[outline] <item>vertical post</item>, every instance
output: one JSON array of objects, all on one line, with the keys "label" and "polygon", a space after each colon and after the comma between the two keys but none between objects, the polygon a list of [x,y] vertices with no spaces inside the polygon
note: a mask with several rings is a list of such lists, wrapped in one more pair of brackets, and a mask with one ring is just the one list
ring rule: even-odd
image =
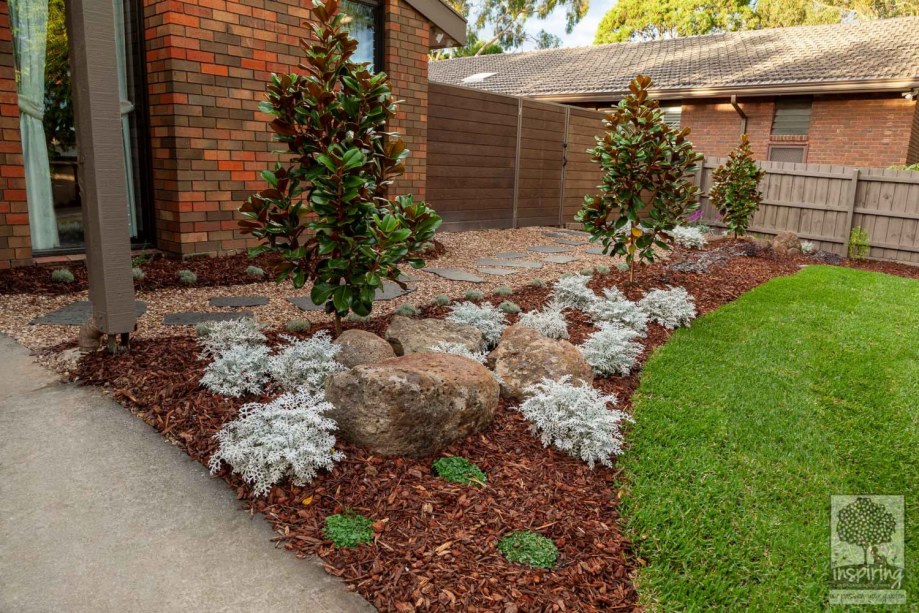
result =
[{"label": "vertical post", "polygon": [[570,113],[570,107],[565,106],[565,118],[562,147],[561,166],[560,192],[559,203],[559,227],[565,227],[564,215],[565,193],[565,188],[567,168],[567,151],[569,139]]},{"label": "vertical post", "polygon": [[842,246],[843,253],[839,255],[847,255],[849,238],[853,227],[854,213],[856,205],[857,195],[857,189],[860,176],[860,168],[854,168],[851,174],[847,204],[848,204],[846,215],[846,222],[844,226],[846,234],[841,238],[843,239]]},{"label": "vertical post", "polygon": [[93,307],[93,322],[99,331],[110,335],[131,333],[136,321],[131,263],[126,174],[121,121],[115,34],[114,8],[111,0],[68,0],[66,10],[72,78],[73,102],[79,158],[78,176],[81,195],[90,299]]},{"label": "vertical post", "polygon": [[518,106],[517,131],[514,170],[514,182],[512,220],[512,227],[517,229],[518,217],[519,184],[520,178],[521,144],[522,138],[523,108],[523,99],[518,97]]}]

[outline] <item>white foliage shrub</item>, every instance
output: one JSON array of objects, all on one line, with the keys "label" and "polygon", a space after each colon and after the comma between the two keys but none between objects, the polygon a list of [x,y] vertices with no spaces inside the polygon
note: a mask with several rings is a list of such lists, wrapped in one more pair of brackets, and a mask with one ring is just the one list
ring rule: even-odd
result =
[{"label": "white foliage shrub", "polygon": [[240,346],[248,346],[252,347],[266,344],[267,339],[263,333],[261,324],[250,318],[242,318],[224,321],[204,322],[195,327],[199,337],[198,341],[202,347],[201,356],[215,356],[233,347]]},{"label": "white foliage shrub", "polygon": [[595,323],[618,323],[643,335],[647,329],[648,315],[636,303],[629,301],[619,289],[615,287],[603,289],[604,298],[598,300],[589,308],[588,313]]},{"label": "white foliage shrub", "polygon": [[453,322],[478,328],[481,332],[487,345],[491,347],[498,343],[507,325],[505,314],[493,305],[489,303],[478,305],[471,302],[464,302],[452,307],[450,313],[446,319]]},{"label": "white foliage shrub", "polygon": [[334,358],[342,348],[332,343],[329,334],[323,330],[307,340],[298,340],[293,337],[282,335],[290,344],[268,360],[268,366],[272,377],[285,391],[294,391],[302,388],[315,393],[323,390],[327,376],[347,369]]},{"label": "white foliage shrub", "polygon": [[707,244],[707,240],[703,232],[700,228],[693,226],[676,226],[670,233],[675,243],[682,247],[690,249],[703,249]]},{"label": "white foliage shrub", "polygon": [[800,248],[803,254],[808,255],[813,254],[817,249],[815,243],[810,241],[802,241],[800,244]]},{"label": "white foliage shrub", "polygon": [[484,351],[471,351],[466,345],[459,343],[453,343],[445,341],[440,341],[431,348],[431,352],[439,352],[462,356],[484,364],[488,353]]},{"label": "white foliage shrub", "polygon": [[289,476],[294,485],[302,486],[312,481],[320,468],[331,469],[334,463],[345,456],[334,449],[336,439],[332,433],[336,428],[336,423],[323,414],[333,408],[322,395],[302,390],[295,393],[285,393],[268,404],[248,403],[241,408],[238,419],[227,424],[214,436],[220,445],[208,463],[212,473],[219,472],[222,461],[226,463],[248,483],[252,485],[255,496],[266,495],[274,484]]},{"label": "white foliage shrub", "polygon": [[555,282],[552,295],[553,300],[564,307],[568,307],[580,310],[586,312],[589,308],[597,299],[597,295],[586,285],[592,278],[584,275],[573,275],[560,278]]},{"label": "white foliage shrub", "polygon": [[211,392],[232,397],[239,397],[245,394],[260,394],[269,380],[268,372],[269,366],[269,349],[265,346],[236,345],[220,353],[206,368],[200,383]]},{"label": "white foliage shrub", "polygon": [[697,313],[693,297],[682,286],[666,290],[656,289],[649,292],[639,301],[639,307],[648,315],[649,319],[669,329],[673,329],[677,327],[690,325],[691,320],[695,318]]},{"label": "white foliage shrub", "polygon": [[532,425],[544,446],[552,445],[563,452],[583,460],[592,468],[597,462],[612,467],[612,457],[621,453],[623,440],[620,426],[623,421],[631,421],[630,417],[622,411],[606,408],[610,404],[615,405],[615,396],[603,394],[590,386],[576,386],[571,384],[567,376],[558,381],[546,380],[524,389],[528,397],[517,407]]},{"label": "white foliage shrub", "polygon": [[564,307],[556,302],[551,302],[544,307],[542,311],[530,311],[520,316],[517,323],[525,327],[532,329],[549,338],[556,339],[569,339],[569,334],[567,324],[563,311]]},{"label": "white foliage shrub", "polygon": [[580,347],[582,353],[596,374],[605,375],[619,374],[624,376],[628,374],[635,365],[643,347],[636,339],[640,336],[639,332],[616,323],[601,323],[598,331],[591,334]]}]

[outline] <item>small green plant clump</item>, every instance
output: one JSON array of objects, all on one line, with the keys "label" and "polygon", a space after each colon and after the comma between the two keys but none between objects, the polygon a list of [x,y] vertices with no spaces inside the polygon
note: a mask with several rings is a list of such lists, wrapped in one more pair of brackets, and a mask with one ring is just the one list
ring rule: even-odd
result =
[{"label": "small green plant clump", "polygon": [[133,279],[137,281],[141,281],[145,279],[145,273],[141,268],[137,267],[132,267],[132,275]]},{"label": "small green plant clump", "polygon": [[408,317],[416,317],[420,315],[420,310],[413,305],[409,304],[402,304],[393,311],[397,315]]},{"label": "small green plant clump", "polygon": [[132,267],[139,267],[150,262],[153,258],[153,254],[148,253],[145,253],[132,257]]},{"label": "small green plant clump", "polygon": [[618,262],[616,265],[617,270],[621,272],[626,272],[630,270],[628,263],[624,262]]},{"label": "small green plant clump", "polygon": [[72,272],[65,268],[61,268],[53,271],[51,275],[51,280],[56,283],[68,284],[74,282],[75,278]]},{"label": "small green plant clump", "polygon": [[326,518],[323,531],[325,537],[333,543],[336,547],[343,548],[355,547],[372,541],[374,537],[373,527],[373,519],[357,514],[349,513],[347,514],[333,514]]},{"label": "small green plant clump", "polygon": [[481,301],[484,297],[484,295],[481,291],[475,290],[468,290],[464,296],[465,300],[475,302]]},{"label": "small green plant clump", "polygon": [[445,294],[438,294],[432,301],[432,306],[447,306],[451,303],[451,299]]},{"label": "small green plant clump", "polygon": [[509,296],[514,292],[510,287],[506,286],[500,286],[494,290],[494,294],[498,296],[504,297]]},{"label": "small green plant clump", "polygon": [[745,234],[754,215],[761,203],[762,195],[759,189],[759,184],[765,173],[757,164],[753,158],[753,153],[746,134],[742,134],[740,145],[731,152],[727,161],[713,171],[713,183],[709,193],[711,205],[717,209],[729,231],[733,232],[735,237]]},{"label": "small green plant clump", "polygon": [[307,332],[311,328],[312,324],[309,320],[303,319],[296,319],[289,321],[286,325],[286,331],[294,333],[303,332]]},{"label": "small green plant clump", "polygon": [[197,275],[193,272],[184,268],[177,273],[177,277],[180,282],[185,285],[193,285],[197,283]]},{"label": "small green plant clump", "polygon": [[347,321],[360,323],[365,322],[370,320],[370,315],[365,316],[356,314],[358,313],[351,312],[345,318]]},{"label": "small green plant clump", "polygon": [[481,485],[487,481],[487,476],[477,465],[462,457],[442,457],[435,461],[432,466],[435,473],[442,478],[448,481],[465,485]]},{"label": "small green plant clump", "polygon": [[848,244],[848,258],[855,260],[861,260],[866,258],[870,250],[870,239],[868,233],[859,226],[852,227]]},{"label": "small green plant clump", "polygon": [[521,308],[515,303],[511,301],[502,301],[498,307],[501,312],[508,314],[515,314],[520,312]]},{"label": "small green plant clump", "polygon": [[518,531],[505,536],[499,541],[497,546],[508,561],[539,568],[549,568],[553,567],[558,557],[558,550],[550,539],[531,531]]},{"label": "small green plant clump", "polygon": [[530,281],[530,286],[540,288],[546,287],[546,283],[543,279],[539,278],[535,278]]},{"label": "small green plant clump", "polygon": [[245,271],[246,275],[250,277],[256,278],[260,278],[265,276],[265,272],[262,268],[252,265],[254,266],[248,266]]},{"label": "small green plant clump", "polygon": [[592,267],[588,267],[581,270],[580,274],[584,276],[593,276],[595,269]]},{"label": "small green plant clump", "polygon": [[609,267],[604,265],[600,265],[595,267],[594,271],[598,274],[603,276],[608,275],[611,271]]}]

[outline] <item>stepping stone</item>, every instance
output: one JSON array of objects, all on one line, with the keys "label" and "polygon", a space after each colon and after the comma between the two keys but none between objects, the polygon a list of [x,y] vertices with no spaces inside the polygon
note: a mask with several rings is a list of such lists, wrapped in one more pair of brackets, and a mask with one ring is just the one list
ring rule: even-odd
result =
[{"label": "stepping stone", "polygon": [[543,232],[542,235],[546,237],[555,238],[560,238],[564,236],[564,234],[561,234],[557,232]]},{"label": "stepping stone", "polygon": [[559,239],[554,242],[564,245],[578,246],[582,246],[586,244],[586,241],[580,240]]},{"label": "stepping stone", "polygon": [[589,248],[587,251],[588,254],[599,255],[603,255],[605,250],[601,247],[592,247],[594,248]]},{"label": "stepping stone", "polygon": [[220,296],[210,298],[209,305],[213,307],[224,307],[235,308],[259,306],[267,305],[269,301],[268,297],[258,296]]},{"label": "stepping stone", "polygon": [[550,245],[536,245],[528,247],[528,251],[540,253],[567,253],[573,251],[573,249],[567,247],[563,247]]},{"label": "stepping stone", "polygon": [[480,267],[477,269],[484,274],[491,275],[505,276],[515,274],[519,271],[515,270],[506,268]]},{"label": "stepping stone", "polygon": [[528,257],[528,254],[521,252],[500,252],[495,255],[496,258],[503,259],[511,259],[524,258]]},{"label": "stepping stone", "polygon": [[241,311],[229,313],[225,312],[220,313],[202,312],[184,312],[170,313],[164,316],[162,324],[166,325],[196,325],[200,323],[226,321],[241,319],[248,319],[253,318],[253,312]]},{"label": "stepping stone", "polygon": [[477,266],[507,268],[520,268],[539,269],[543,267],[542,263],[530,260],[516,259],[483,258],[475,261],[476,265]]},{"label": "stepping stone", "polygon": [[[47,314],[38,317],[29,322],[32,325],[64,325],[81,326],[92,317],[92,308],[90,300],[73,302]],[[147,309],[147,304],[142,301],[135,301],[135,313],[139,317],[146,313]]]},{"label": "stepping stone", "polygon": [[300,297],[291,297],[287,300],[303,311],[324,311],[325,309],[324,305],[318,305],[314,304],[309,296],[304,296]]},{"label": "stepping stone", "polygon": [[[383,287],[376,290],[374,301],[384,301],[391,300],[409,293],[415,291],[416,287],[408,287],[404,290],[393,282],[384,282]],[[324,304],[320,305],[313,303],[309,295],[304,296],[291,297],[287,300],[303,311],[314,311],[321,312],[325,310]]]},{"label": "stepping stone", "polygon": [[557,264],[565,264],[573,262],[578,260],[578,257],[561,255],[550,255],[543,258],[544,261]]},{"label": "stepping stone", "polygon": [[425,271],[449,280],[462,282],[483,283],[484,279],[464,270],[455,268],[424,268]]},{"label": "stepping stone", "polygon": [[591,235],[587,232],[579,230],[569,229],[560,229],[559,232],[562,232],[570,236],[581,237],[589,238]]}]

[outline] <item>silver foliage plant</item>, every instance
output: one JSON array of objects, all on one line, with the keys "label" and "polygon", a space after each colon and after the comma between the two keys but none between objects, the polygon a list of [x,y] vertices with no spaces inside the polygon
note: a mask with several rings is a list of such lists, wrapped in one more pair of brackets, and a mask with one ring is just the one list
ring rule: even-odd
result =
[{"label": "silver foliage plant", "polygon": [[591,386],[577,386],[570,383],[570,376],[556,381],[546,379],[525,389],[527,397],[518,408],[536,432],[544,446],[551,445],[569,455],[582,459],[592,468],[597,463],[612,467],[612,458],[621,453],[623,440],[621,423],[632,419],[624,412],[607,407],[616,403],[615,396],[603,394]]},{"label": "silver foliage plant", "polygon": [[572,275],[559,278],[556,282],[553,289],[552,298],[555,302],[563,306],[580,310],[586,312],[589,308],[597,299],[597,295],[587,285],[591,278],[583,275]]},{"label": "silver foliage plant", "polygon": [[445,341],[440,341],[431,348],[431,352],[439,352],[462,356],[484,364],[488,353],[484,351],[472,351],[465,345],[461,343],[453,343]]},{"label": "silver foliage plant", "polygon": [[300,340],[283,334],[281,338],[291,343],[268,360],[268,368],[272,377],[281,388],[287,391],[294,391],[302,388],[314,393],[322,391],[328,376],[336,372],[346,370],[345,366],[336,361],[335,357],[342,348],[334,344],[328,332],[323,330],[306,340]]},{"label": "silver foliage plant", "polygon": [[629,301],[621,291],[615,287],[603,289],[603,298],[595,301],[589,308],[587,312],[595,323],[615,323],[631,329],[642,335],[646,332],[648,321],[648,316],[636,303]]},{"label": "silver foliage plant", "polygon": [[816,252],[817,248],[815,243],[810,241],[801,241],[800,248],[803,254],[808,255],[812,254]]},{"label": "silver foliage plant", "polygon": [[668,329],[672,329],[682,326],[689,326],[692,319],[696,317],[697,313],[693,297],[682,287],[671,288],[666,290],[656,289],[649,292],[638,302],[639,306],[648,316],[650,320],[659,324]]},{"label": "silver foliage plant", "polygon": [[695,226],[676,226],[673,230],[669,232],[675,243],[682,247],[690,249],[702,249],[708,244],[702,229]]},{"label": "silver foliage plant", "polygon": [[642,345],[636,340],[641,334],[633,329],[625,327],[618,323],[601,323],[598,330],[590,335],[580,347],[582,354],[595,373],[601,375],[628,375],[635,365],[642,350]]},{"label": "silver foliage plant", "polygon": [[217,355],[239,345],[252,347],[266,344],[267,340],[262,331],[262,325],[250,318],[241,318],[224,321],[206,322],[197,325],[195,329],[198,336],[198,341],[202,348],[201,355],[205,357]]},{"label": "silver foliage plant", "polygon": [[260,394],[269,380],[269,349],[265,346],[236,345],[219,353],[215,358],[206,368],[200,384],[211,392],[232,397],[239,397],[245,394]]},{"label": "silver foliage plant", "polygon": [[520,316],[517,323],[522,326],[532,329],[549,338],[556,339],[568,339],[569,335],[566,318],[563,312],[564,306],[554,301],[550,301],[541,311],[530,311]]},{"label": "silver foliage plant", "polygon": [[478,328],[481,332],[486,343],[490,347],[496,345],[507,326],[506,317],[500,310],[490,303],[479,305],[467,301],[451,307],[451,311],[446,319],[453,322]]},{"label": "silver foliage plant", "polygon": [[331,470],[335,462],[345,457],[341,452],[334,450],[336,423],[324,414],[333,408],[323,395],[301,390],[295,393],[285,393],[267,404],[251,403],[242,406],[237,419],[226,424],[214,437],[220,445],[209,461],[210,472],[217,473],[224,461],[248,483],[252,485],[255,496],[268,495],[272,486],[289,476],[294,485],[304,486],[315,478],[319,469]]}]

